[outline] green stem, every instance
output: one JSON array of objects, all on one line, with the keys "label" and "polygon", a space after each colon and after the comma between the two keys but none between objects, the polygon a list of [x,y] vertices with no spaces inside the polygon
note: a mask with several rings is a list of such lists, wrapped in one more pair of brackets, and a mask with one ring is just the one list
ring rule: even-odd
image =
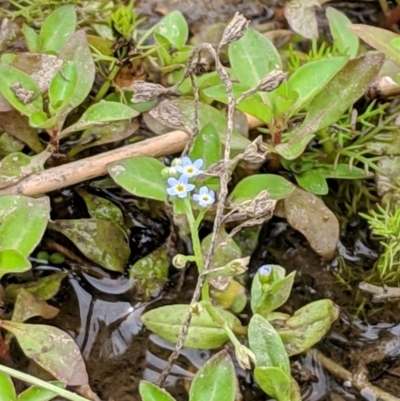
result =
[{"label": "green stem", "polygon": [[121,68],[121,66],[117,65],[115,65],[109,74],[106,81],[103,83],[96,96],[94,100],[95,104],[96,103],[103,99],[110,87],[112,82],[119,72]]},{"label": "green stem", "polygon": [[23,381],[32,385],[35,385],[53,392],[60,396],[72,401],[88,401],[87,399],[74,393],[64,389],[58,387],[52,384],[32,376],[0,364],[0,371],[9,375],[15,378]]},{"label": "green stem", "polygon": [[334,151],[334,146],[327,128],[325,128],[318,131],[318,136],[322,141],[323,139],[322,145],[325,152],[328,156],[333,157]]}]

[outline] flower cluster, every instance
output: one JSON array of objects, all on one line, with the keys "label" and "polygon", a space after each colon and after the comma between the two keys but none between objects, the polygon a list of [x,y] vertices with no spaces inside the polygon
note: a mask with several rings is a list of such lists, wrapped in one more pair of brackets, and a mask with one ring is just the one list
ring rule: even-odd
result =
[{"label": "flower cluster", "polygon": [[[167,181],[169,186],[167,190],[168,195],[172,196],[176,196],[181,199],[186,198],[188,194],[195,189],[195,185],[188,181],[192,178],[200,175],[204,172],[201,169],[204,163],[202,159],[197,159],[193,163],[189,157],[184,157],[175,161],[174,165],[168,169],[168,173],[170,176]],[[204,208],[212,205],[215,201],[215,192],[203,185],[199,190],[199,192],[193,195],[193,200],[198,203],[199,206]]]}]

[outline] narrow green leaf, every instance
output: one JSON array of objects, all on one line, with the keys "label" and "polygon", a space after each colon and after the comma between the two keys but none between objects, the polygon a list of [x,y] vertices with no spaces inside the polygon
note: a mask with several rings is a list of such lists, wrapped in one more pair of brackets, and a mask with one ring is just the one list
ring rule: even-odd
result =
[{"label": "narrow green leaf", "polygon": [[5,195],[0,197],[0,250],[8,250],[13,249],[17,251],[24,257],[28,257],[39,243],[45,231],[49,217],[50,211],[50,205],[49,198],[45,197],[35,199],[19,195]]},{"label": "narrow green leaf", "polygon": [[159,387],[152,383],[142,380],[140,383],[139,388],[139,392],[143,401],[175,401],[175,399],[165,390]]},{"label": "narrow green leaf", "polygon": [[68,62],[63,65],[61,70],[55,75],[50,84],[48,95],[49,95],[50,103],[53,108],[59,111],[61,111],[68,106],[71,99],[74,93],[78,79],[78,73],[75,64],[72,62]]},{"label": "narrow green leaf", "polygon": [[46,129],[55,127],[57,124],[57,117],[49,118],[45,112],[41,111],[37,111],[37,112],[32,113],[29,118],[29,123],[32,127]]},{"label": "narrow green leaf", "polygon": [[189,394],[190,401],[234,401],[236,396],[236,376],[234,367],[230,357],[226,350],[223,350],[216,354],[201,367],[197,373],[192,383]]},{"label": "narrow green leaf", "polygon": [[306,106],[314,97],[324,89],[327,84],[335,75],[347,62],[347,57],[332,57],[334,58],[323,59],[310,62],[297,69],[290,78],[287,85],[289,91],[294,91],[299,95],[291,111],[292,114]]},{"label": "narrow green leaf", "polygon": [[76,28],[76,15],[74,5],[66,5],[57,8],[47,17],[42,26],[39,36],[40,51],[45,53],[47,52],[58,53],[73,35]]},{"label": "narrow green leaf", "polygon": [[263,78],[265,78],[274,68],[282,66],[281,60],[278,51],[270,40],[260,33],[253,29],[248,29],[245,35],[240,39],[234,42],[229,45],[229,59],[234,73],[241,83],[246,85],[251,88],[257,86]]},{"label": "narrow green leaf", "polygon": [[309,170],[295,175],[296,180],[301,187],[306,190],[317,195],[324,195],[328,194],[329,190],[328,185],[325,178],[323,174],[322,174],[317,170]]},{"label": "narrow green leaf", "polygon": [[130,254],[130,249],[123,231],[115,224],[109,221],[100,219],[73,219],[69,220],[59,220],[49,223],[49,228],[61,233],[70,239],[85,256],[104,268],[112,271],[123,272]]},{"label": "narrow green leaf", "polygon": [[16,399],[16,394],[13,382],[10,376],[4,373],[0,372],[0,401],[15,401]]},{"label": "narrow green leaf", "polygon": [[[169,342],[176,343],[179,337],[186,315],[189,310],[189,305],[175,304],[157,308],[149,311],[142,315],[141,319],[146,328]],[[185,340],[185,346],[190,348],[205,349],[215,349],[220,347],[229,340],[225,330],[218,325],[208,313],[202,304],[199,314],[193,315],[187,336]],[[217,307],[217,313],[228,322],[231,326],[241,326],[240,321],[231,313]]]},{"label": "narrow green leaf", "polygon": [[371,178],[375,175],[371,172],[367,172],[363,169],[343,163],[340,163],[335,166],[331,165],[321,166],[316,168],[317,171],[326,178],[343,179],[362,179]]},{"label": "narrow green leaf", "polygon": [[40,51],[39,48],[39,36],[34,29],[25,24],[23,24],[23,28],[22,29],[27,47],[30,52],[33,53],[37,53]]},{"label": "narrow green leaf", "polygon": [[77,122],[62,131],[60,137],[62,137],[72,132],[86,129],[94,125],[111,122],[131,119],[139,115],[139,112],[121,103],[105,101],[101,101],[101,102],[93,105],[88,108]]},{"label": "narrow green leaf", "polygon": [[74,92],[70,100],[71,107],[74,108],[81,104],[89,94],[93,84],[95,75],[95,66],[92,54],[88,43],[86,34],[84,30],[79,30],[72,36],[68,42],[62,49],[59,54],[59,57],[66,63],[71,62],[75,65],[78,72],[77,81]]},{"label": "narrow green leaf", "polygon": [[248,336],[250,348],[256,356],[257,363],[257,367],[273,367],[281,369],[285,373],[290,376],[290,362],[281,338],[273,326],[266,319],[259,315],[255,314],[251,319],[248,328]]},{"label": "narrow green leaf", "polygon": [[108,165],[108,172],[115,182],[123,188],[134,195],[147,198],[163,201],[167,201],[167,191],[166,193],[167,184],[164,178],[162,177],[161,172],[165,167],[165,165],[156,159],[145,156],[138,156],[112,163]]},{"label": "narrow green leaf", "polygon": [[[17,401],[49,401],[58,396],[57,394],[49,390],[45,389],[36,386],[32,386],[27,389],[19,394]],[[65,383],[52,381],[48,382],[60,388],[64,388],[66,387]]]},{"label": "narrow green leaf", "polygon": [[70,386],[79,386],[88,384],[88,377],[84,361],[78,347],[70,336],[58,328],[39,324],[26,324],[2,320],[0,324],[2,328],[14,334],[22,350],[26,356],[34,361],[44,369],[51,373],[54,377]]},{"label": "narrow green leaf", "polygon": [[400,53],[398,49],[392,44],[392,41],[400,37],[393,32],[384,29],[366,25],[360,24],[354,24],[349,26],[349,29],[355,33],[361,39],[374,48],[382,52],[389,58],[399,65],[400,65]]},{"label": "narrow green leaf", "polygon": [[186,20],[180,11],[175,10],[165,16],[157,25],[154,31],[167,39],[174,46],[179,49],[185,45],[188,38],[189,29]]},{"label": "narrow green leaf", "polygon": [[244,202],[251,201],[262,191],[267,191],[271,198],[275,200],[283,199],[293,193],[295,189],[295,186],[284,178],[278,175],[268,174],[256,174],[243,179],[237,184],[228,198],[230,202],[238,205]]},{"label": "narrow green leaf", "polygon": [[9,65],[4,64],[0,64],[0,91],[3,96],[12,106],[24,115],[29,116],[36,111],[42,111],[43,105],[43,100],[39,89],[34,80],[27,74]]},{"label": "narrow green leaf", "polygon": [[357,36],[349,27],[351,23],[350,19],[343,13],[339,11],[332,7],[328,7],[326,11],[326,15],[329,23],[331,33],[334,39],[335,44],[337,49],[344,55],[346,54],[353,58],[357,56],[359,47],[359,40]]},{"label": "narrow green leaf", "polygon": [[25,257],[21,255],[18,251],[12,249],[8,250],[0,250],[0,279],[6,274],[15,273],[22,273],[27,271],[31,269],[31,264],[29,260]]}]

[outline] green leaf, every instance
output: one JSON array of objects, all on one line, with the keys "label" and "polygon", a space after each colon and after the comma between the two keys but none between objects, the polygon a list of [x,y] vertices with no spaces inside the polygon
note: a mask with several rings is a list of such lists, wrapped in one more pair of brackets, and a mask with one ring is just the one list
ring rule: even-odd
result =
[{"label": "green leaf", "polygon": [[24,354],[50,373],[57,379],[65,383],[70,386],[79,386],[88,384],[88,377],[84,361],[78,347],[70,336],[58,328],[39,324],[26,324],[2,320],[0,324],[2,328],[14,334]]},{"label": "green leaf", "polygon": [[322,92],[315,96],[308,106],[308,112],[305,119],[300,127],[293,132],[288,143],[277,145],[274,149],[286,159],[291,160],[300,156],[303,152],[308,143],[313,137],[314,133],[337,122],[350,107],[364,94],[366,89],[372,80],[378,73],[383,63],[384,59],[382,54],[367,53],[355,59],[350,60],[327,84]]},{"label": "green leaf", "polygon": [[139,392],[142,399],[142,401],[175,401],[175,399],[168,393],[164,389],[160,388],[154,384],[143,380],[140,383],[139,388]]},{"label": "green leaf", "polygon": [[166,189],[167,185],[164,178],[162,177],[161,172],[165,167],[165,165],[156,159],[146,156],[138,156],[112,163],[108,165],[108,172],[115,182],[123,188],[132,194],[141,197],[163,201],[167,201],[167,194]]},{"label": "green leaf", "polygon": [[349,29],[355,33],[358,37],[365,41],[369,45],[385,54],[389,58],[399,65],[400,65],[400,53],[398,49],[393,45],[392,41],[397,39],[400,36],[388,30],[371,26],[359,24],[354,24],[349,26]]},{"label": "green leaf", "polygon": [[90,48],[88,43],[86,34],[84,30],[79,30],[72,36],[68,42],[62,49],[59,54],[59,56],[65,63],[70,62],[74,64],[78,72],[77,81],[74,92],[70,100],[70,104],[72,108],[79,106],[86,98],[91,91],[95,76],[95,66]]},{"label": "green leaf", "polygon": [[34,111],[42,111],[43,105],[43,100],[39,89],[34,80],[27,74],[9,65],[4,64],[0,64],[0,92],[9,103],[16,109],[23,114],[29,117]]},{"label": "green leaf", "polygon": [[281,369],[274,367],[256,367],[254,371],[254,375],[257,382],[266,394],[274,398],[278,401],[290,401],[290,389],[291,383],[290,376],[284,373]]},{"label": "green leaf", "polygon": [[44,164],[50,156],[51,152],[44,152],[38,155],[30,157],[21,152],[17,152],[9,155],[2,159],[0,165],[0,188],[6,187],[15,183],[27,176],[36,172],[44,170]]},{"label": "green leaf", "polygon": [[349,57],[353,58],[357,56],[359,47],[359,39],[349,27],[351,26],[351,22],[349,18],[343,13],[339,11],[332,7],[328,7],[326,11],[326,15],[329,23],[331,33],[333,37],[335,46],[343,55],[347,54]]},{"label": "green leaf", "polygon": [[88,108],[77,122],[62,131],[60,137],[62,137],[72,132],[86,129],[94,125],[111,122],[131,119],[139,115],[139,112],[123,104],[115,102],[101,101],[101,102],[93,105]]},{"label": "green leaf", "polygon": [[[18,401],[49,401],[58,396],[57,394],[49,390],[45,389],[36,386],[32,386],[27,389],[21,393],[20,393],[18,397]],[[64,388],[66,387],[65,383],[52,381],[48,382],[60,388]]]},{"label": "green leaf", "polygon": [[223,350],[216,354],[203,365],[196,374],[191,386],[189,394],[189,401],[234,401],[236,396],[236,376],[234,367],[230,357],[227,351]]},{"label": "green leaf", "polygon": [[89,213],[92,218],[99,219],[107,220],[116,223],[118,226],[123,227],[124,223],[123,215],[121,209],[117,207],[114,203],[106,199],[92,194],[88,192],[83,189],[78,189],[77,191],[79,195],[83,198],[86,204]]},{"label": "green leaf", "polygon": [[296,311],[293,316],[286,320],[283,327],[277,330],[285,346],[287,353],[291,356],[301,353],[309,349],[323,338],[329,330],[332,324],[339,316],[339,309],[330,299],[325,299],[310,303]]},{"label": "green leaf", "polygon": [[204,162],[203,169],[206,169],[220,160],[222,155],[222,147],[220,139],[219,134],[212,123],[209,123],[202,128],[194,140],[193,146],[191,150],[189,155],[192,160],[195,160],[201,158]]},{"label": "green leaf", "polygon": [[8,299],[15,300],[21,288],[24,288],[36,297],[42,300],[48,300],[54,297],[58,292],[60,288],[63,279],[68,276],[68,273],[61,272],[57,272],[48,276],[43,277],[36,281],[31,281],[27,283],[23,284],[11,284],[6,287],[6,295]]},{"label": "green leaf", "polygon": [[[271,108],[266,105],[263,101],[262,97],[258,93],[248,97],[237,105],[236,109],[249,114],[259,119],[267,124],[271,122],[272,117],[272,113]],[[217,85],[209,88],[204,89],[203,93],[207,96],[220,102],[227,104],[227,98],[225,86],[222,84]],[[244,92],[250,88],[245,85],[236,83],[233,83],[233,93],[235,100]]]},{"label": "green leaf", "polygon": [[56,127],[57,123],[57,118],[55,117],[49,119],[46,113],[42,111],[38,111],[33,113],[32,113],[29,118],[29,123],[32,127],[46,129]]},{"label": "green leaf", "polygon": [[[255,314],[251,319],[248,329],[248,338],[251,351],[255,354],[257,362],[256,367],[272,367],[277,368],[290,377],[290,362],[281,338],[273,326],[265,319],[259,315]],[[290,389],[286,389],[287,392]]]},{"label": "green leaf", "polygon": [[5,274],[16,273],[22,273],[27,271],[31,269],[31,264],[29,260],[25,257],[21,255],[18,251],[12,249],[8,250],[0,250],[0,280]]},{"label": "green leaf", "polygon": [[24,288],[20,288],[16,299],[12,317],[12,321],[19,322],[23,322],[31,318],[31,317],[40,316],[46,319],[52,319],[59,313],[59,309],[52,306],[48,304],[44,301],[36,297]]},{"label": "green leaf", "polygon": [[322,174],[317,170],[309,170],[295,175],[296,180],[301,187],[306,190],[317,195],[324,195],[328,194],[329,190],[328,185],[325,178],[323,174]]},{"label": "green leaf", "polygon": [[180,11],[175,10],[165,16],[157,25],[154,31],[167,39],[174,46],[178,49],[184,46],[188,38],[189,29],[186,20]]},{"label": "green leaf", "polygon": [[260,33],[253,29],[248,29],[245,35],[240,39],[234,42],[229,45],[229,59],[234,73],[241,83],[246,85],[250,88],[257,86],[263,78],[265,78],[274,68],[282,66],[281,60],[278,51],[270,40]]},{"label": "green leaf", "polygon": [[13,249],[20,253],[23,257],[28,257],[39,243],[43,235],[46,228],[50,212],[50,203],[48,197],[44,197],[35,199],[19,195],[5,195],[0,197],[0,251]]},{"label": "green leaf", "polygon": [[13,382],[10,376],[4,373],[0,372],[0,401],[15,401],[16,399],[16,394]]},{"label": "green leaf", "polygon": [[[189,305],[175,304],[157,308],[149,311],[142,315],[141,319],[146,328],[169,342],[176,343],[179,337],[186,315],[189,311]],[[200,312],[193,315],[185,342],[185,346],[190,348],[205,349],[214,349],[220,347],[229,340],[225,330],[221,328],[207,312],[204,305],[200,304]],[[240,321],[231,313],[222,309],[214,307],[219,315],[223,318],[232,326],[241,326]]]},{"label": "green leaf", "polygon": [[49,228],[61,233],[70,239],[85,256],[104,268],[112,271],[123,272],[130,254],[130,249],[123,231],[115,224],[109,221],[100,219],[73,219],[69,220],[59,220],[49,223]]},{"label": "green leaf", "polygon": [[30,27],[24,23],[22,29],[27,47],[30,52],[33,53],[37,53],[40,51],[39,46],[39,36],[34,29]]},{"label": "green leaf", "polygon": [[[227,119],[222,113],[215,108],[206,104],[200,102],[199,107],[199,127],[200,131],[208,123],[212,122],[215,128],[220,135],[221,144],[225,144],[227,127]],[[187,126],[193,126],[194,113],[195,109],[194,102],[190,99],[179,98],[171,101],[170,103],[178,108],[182,114]],[[231,140],[231,146],[233,153],[243,151],[250,143],[250,141],[239,133],[238,131],[234,129]]]},{"label": "green leaf", "polygon": [[328,83],[335,75],[347,62],[347,57],[333,57],[331,58],[318,60],[310,62],[302,66],[295,71],[288,81],[287,85],[289,91],[294,91],[299,95],[291,111],[292,115],[297,111],[303,108],[319,93],[323,90]]},{"label": "green leaf", "polygon": [[278,175],[268,174],[256,174],[243,179],[236,185],[228,199],[232,203],[238,205],[252,200],[262,191],[267,191],[270,197],[275,200],[283,199],[293,193],[295,189],[295,186],[284,178]]},{"label": "green leaf", "polygon": [[78,74],[76,66],[73,62],[68,62],[63,65],[61,70],[55,75],[50,84],[48,93],[50,101],[51,106],[58,111],[62,111],[68,106],[71,99],[74,93],[78,79]]},{"label": "green leaf", "polygon": [[271,274],[267,277],[262,277],[259,272],[254,276],[251,289],[251,307],[253,312],[267,318],[269,314],[284,304],[289,298],[292,288],[295,276],[295,271],[285,277],[286,273],[285,269],[278,265],[268,265],[271,269]]},{"label": "green leaf", "polygon": [[74,33],[76,28],[76,15],[74,5],[66,5],[57,8],[47,17],[42,26],[39,36],[40,51],[44,53],[49,52],[54,53],[58,53],[71,37]]}]

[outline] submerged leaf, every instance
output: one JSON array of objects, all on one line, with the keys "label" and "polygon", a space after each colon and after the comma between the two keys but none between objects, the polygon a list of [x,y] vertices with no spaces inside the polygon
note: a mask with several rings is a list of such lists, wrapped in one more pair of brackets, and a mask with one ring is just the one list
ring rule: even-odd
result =
[{"label": "submerged leaf", "polygon": [[43,368],[53,375],[56,379],[66,383],[68,386],[79,386],[88,384],[88,377],[84,361],[78,347],[70,336],[58,328],[39,324],[27,324],[8,321],[0,321],[0,326],[4,329],[11,332],[16,338],[25,355],[30,358]]},{"label": "submerged leaf", "polygon": [[49,223],[49,228],[62,233],[71,240],[84,255],[88,258],[104,268],[112,271],[123,272],[126,263],[130,254],[130,249],[123,231],[116,225],[107,220],[97,219],[73,219],[69,220],[59,220]]},{"label": "submerged leaf", "polygon": [[289,224],[295,229],[301,232],[307,239],[313,250],[321,256],[329,260],[334,256],[339,238],[339,223],[337,218],[318,196],[302,190],[298,189],[293,194],[284,200],[286,218]]}]

